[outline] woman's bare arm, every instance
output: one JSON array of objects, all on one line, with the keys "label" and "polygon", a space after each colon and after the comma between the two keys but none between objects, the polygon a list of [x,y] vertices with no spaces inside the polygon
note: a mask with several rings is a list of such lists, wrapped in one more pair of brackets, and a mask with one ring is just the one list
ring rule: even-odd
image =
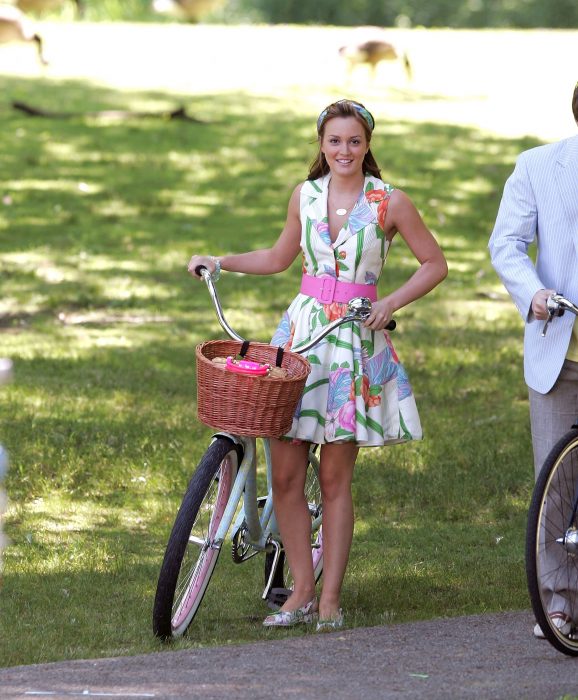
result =
[{"label": "woman's bare arm", "polygon": [[375,330],[384,328],[391,319],[394,312],[425,295],[447,277],[448,270],[446,260],[436,240],[425,224],[411,199],[402,190],[395,190],[391,197],[385,223],[389,239],[398,231],[421,266],[416,271],[405,283],[385,297],[374,303],[372,313],[365,323],[366,326]]},{"label": "woman's bare arm", "polygon": [[[288,268],[300,252],[301,223],[300,218],[300,185],[295,188],[289,201],[286,221],[283,230],[274,245],[270,248],[254,250],[245,253],[225,255],[219,258],[221,269],[249,274],[266,275],[280,272]],[[191,259],[188,266],[188,271],[196,277],[195,269],[200,265],[207,267],[212,273],[215,268],[215,262],[211,257],[194,255]]]}]

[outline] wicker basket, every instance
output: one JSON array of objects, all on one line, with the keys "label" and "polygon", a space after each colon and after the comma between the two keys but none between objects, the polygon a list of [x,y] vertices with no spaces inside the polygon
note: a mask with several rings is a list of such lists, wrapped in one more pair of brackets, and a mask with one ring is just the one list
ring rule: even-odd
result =
[{"label": "wicker basket", "polygon": [[[197,393],[198,417],[204,423],[212,427],[226,430],[234,434],[262,437],[278,437],[290,431],[294,414],[310,370],[309,362],[299,354],[288,351],[284,351],[281,366],[287,370],[287,376],[282,378],[251,376],[239,374],[226,370],[210,361],[216,357],[236,356],[241,350],[242,342],[230,340],[217,340],[202,343],[196,347],[197,369]],[[278,351],[278,347],[260,343],[251,343],[245,356],[247,360],[275,365]]]}]

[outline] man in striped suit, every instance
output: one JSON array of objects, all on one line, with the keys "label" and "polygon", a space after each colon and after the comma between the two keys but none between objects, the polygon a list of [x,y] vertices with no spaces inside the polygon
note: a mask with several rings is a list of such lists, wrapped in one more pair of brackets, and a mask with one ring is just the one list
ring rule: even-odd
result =
[{"label": "man in striped suit", "polygon": [[[548,316],[546,301],[555,290],[578,304],[578,135],[554,143],[531,149],[519,155],[514,171],[507,180],[489,246],[492,264],[512,298],[525,323],[524,346],[524,376],[529,389],[531,429],[536,477],[552,446],[574,423],[578,414],[578,325],[575,315],[568,313],[552,322],[545,337],[541,335],[544,323]],[[563,631],[572,627],[566,610],[556,610],[557,605],[563,606],[553,590],[550,613],[555,624]],[[572,111],[578,124],[578,82],[572,96]],[[536,263],[528,253],[529,246],[535,242],[537,249]],[[544,637],[537,624],[534,630],[535,636]],[[578,587],[576,580],[572,585]]]}]

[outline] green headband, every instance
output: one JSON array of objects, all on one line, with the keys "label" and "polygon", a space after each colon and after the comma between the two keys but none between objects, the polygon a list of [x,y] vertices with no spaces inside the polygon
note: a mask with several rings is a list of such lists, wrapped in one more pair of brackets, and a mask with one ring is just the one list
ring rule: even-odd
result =
[{"label": "green headband", "polygon": [[[334,103],[336,104],[345,103],[350,104],[367,123],[371,131],[373,131],[375,124],[372,114],[364,107],[360,104],[349,100],[344,99]],[[317,120],[317,130],[320,134],[320,130],[327,115],[330,107],[328,107],[322,111]]]}]

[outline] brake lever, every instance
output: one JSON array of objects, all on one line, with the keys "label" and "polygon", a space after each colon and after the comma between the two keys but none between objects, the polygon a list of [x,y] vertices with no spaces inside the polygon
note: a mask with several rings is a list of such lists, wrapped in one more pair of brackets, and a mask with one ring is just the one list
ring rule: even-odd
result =
[{"label": "brake lever", "polygon": [[550,324],[554,317],[560,317],[564,314],[565,308],[559,303],[558,298],[562,296],[558,292],[549,296],[547,300],[546,305],[548,312],[548,318],[545,323],[540,336],[545,337],[548,329],[548,324]]},{"label": "brake lever", "polygon": [[543,327],[542,329],[541,336],[545,338],[548,329],[548,325],[553,319],[555,315],[553,311],[549,311],[548,318],[545,322]]},{"label": "brake lever", "polygon": [[[356,297],[348,302],[348,310],[346,317],[348,320],[365,321],[371,313],[371,309],[372,307],[371,302],[368,298],[362,297]],[[395,320],[392,318],[385,328],[385,330],[394,331],[397,325]]]}]

